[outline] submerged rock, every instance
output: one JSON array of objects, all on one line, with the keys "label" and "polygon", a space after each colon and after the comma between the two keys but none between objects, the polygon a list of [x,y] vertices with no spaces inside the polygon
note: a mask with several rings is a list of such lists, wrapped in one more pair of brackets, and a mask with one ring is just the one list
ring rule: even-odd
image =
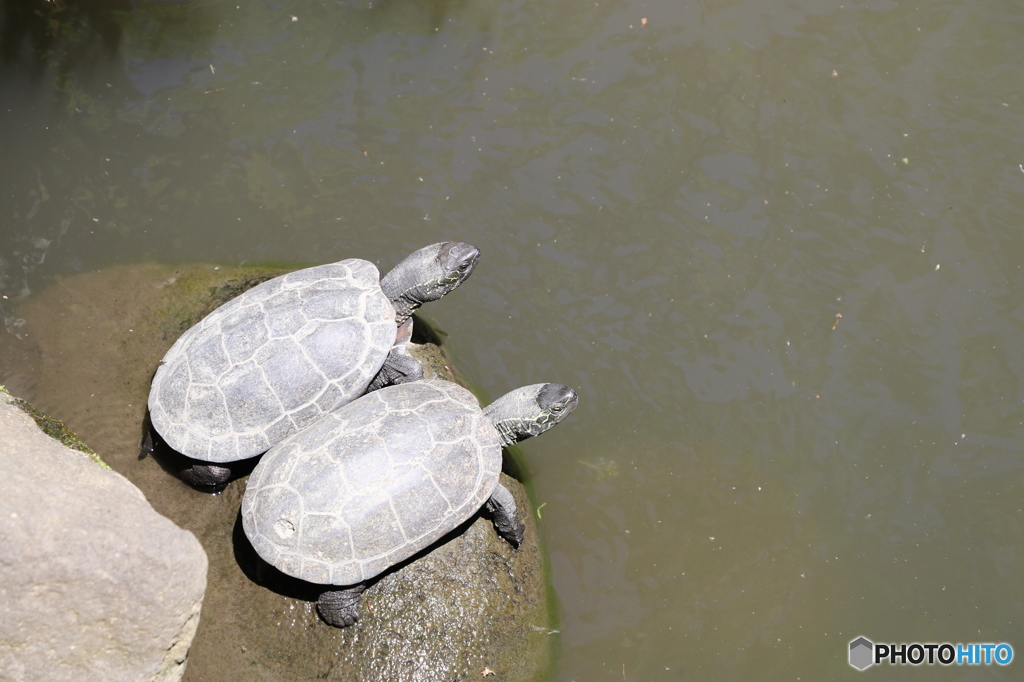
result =
[{"label": "submerged rock", "polygon": [[[197,535],[211,561],[203,616],[191,649],[185,680],[254,679],[404,680],[440,681],[478,679],[486,668],[495,672],[495,680],[543,680],[549,672],[555,641],[551,634],[553,608],[531,503],[521,483],[504,474],[501,480],[516,498],[526,530],[525,543],[516,551],[498,537],[489,519],[476,516],[421,555],[386,574],[364,592],[361,622],[340,630],[322,623],[313,608],[319,588],[288,579],[258,583],[254,553],[242,531],[238,513],[246,479],[235,481],[218,497],[197,492],[169,475],[152,458],[138,459],[149,381],[161,357],[179,334],[226,299],[284,270],[140,265],[75,276],[28,301],[17,314],[26,320],[21,339],[9,337],[0,342],[0,367],[19,367],[18,373],[5,378],[42,408],[59,415],[115,469],[140,486],[156,509]],[[461,383],[436,341],[418,334],[410,351],[424,362],[428,378],[435,372]]]},{"label": "submerged rock", "polygon": [[187,651],[197,627],[206,583],[207,558],[196,538],[153,510],[139,489],[122,476],[100,465],[78,446],[75,450],[43,433],[37,424],[38,420],[80,445],[56,420],[47,419],[7,393],[0,391],[0,538],[0,608],[0,678],[15,680],[179,680],[184,672]]}]

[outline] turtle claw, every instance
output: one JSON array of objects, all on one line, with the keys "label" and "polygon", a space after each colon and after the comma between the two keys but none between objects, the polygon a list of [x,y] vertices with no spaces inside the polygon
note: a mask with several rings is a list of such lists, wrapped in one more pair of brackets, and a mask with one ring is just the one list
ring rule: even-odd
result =
[{"label": "turtle claw", "polygon": [[494,523],[496,530],[500,536],[510,544],[515,549],[519,548],[523,540],[525,532],[525,525],[516,520],[510,525],[504,523],[496,517]]}]

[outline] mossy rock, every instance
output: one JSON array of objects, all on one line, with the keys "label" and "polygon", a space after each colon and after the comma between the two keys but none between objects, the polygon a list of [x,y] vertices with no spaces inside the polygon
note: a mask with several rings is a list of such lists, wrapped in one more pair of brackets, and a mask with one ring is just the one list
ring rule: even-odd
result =
[{"label": "mossy rock", "polygon": [[[190,651],[185,680],[222,679],[242,680],[289,679],[442,681],[479,679],[487,668],[496,680],[544,680],[549,675],[557,638],[552,637],[554,607],[529,496],[520,483],[503,473],[502,482],[515,495],[527,536],[518,551],[499,538],[489,520],[477,515],[426,552],[385,575],[366,589],[361,622],[341,630],[324,624],[315,613],[316,587],[295,581],[262,586],[256,578],[255,557],[242,531],[238,512],[246,479],[235,481],[218,497],[197,492],[166,473],[153,459],[138,456],[150,380],[161,357],[178,336],[212,309],[253,285],[294,268],[284,267],[232,268],[203,265],[175,267],[149,264],[117,267],[72,277],[29,299],[17,312],[26,321],[21,338],[9,337],[0,342],[0,367],[20,367],[7,382],[50,414],[58,414],[115,469],[141,488],[155,509],[196,535],[209,556],[208,584],[200,624]],[[418,334],[410,351],[421,358],[428,371],[462,383],[435,334]]]}]

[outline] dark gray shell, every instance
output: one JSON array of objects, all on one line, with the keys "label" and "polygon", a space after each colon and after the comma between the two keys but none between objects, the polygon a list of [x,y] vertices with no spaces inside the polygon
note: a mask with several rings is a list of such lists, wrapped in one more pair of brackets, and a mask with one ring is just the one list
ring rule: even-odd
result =
[{"label": "dark gray shell", "polygon": [[464,388],[440,379],[391,386],[371,393],[326,416],[268,451],[250,476],[241,506],[244,531],[261,558],[287,574],[316,584],[352,585],[366,580],[435,542],[474,514],[493,493],[501,467],[501,448],[498,433],[482,412],[474,396]]},{"label": "dark gray shell", "polygon": [[190,457],[220,463],[253,457],[333,409],[361,395],[384,362],[396,338],[395,310],[380,288],[378,270],[370,262],[352,259],[289,273],[260,284],[222,306],[184,333],[166,354],[153,379],[148,403],[153,426],[172,448]]}]

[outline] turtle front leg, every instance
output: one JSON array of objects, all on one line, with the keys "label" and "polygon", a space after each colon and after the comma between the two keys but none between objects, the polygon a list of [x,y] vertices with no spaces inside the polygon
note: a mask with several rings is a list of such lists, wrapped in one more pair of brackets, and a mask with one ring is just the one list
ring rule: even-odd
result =
[{"label": "turtle front leg", "polygon": [[409,318],[402,324],[398,326],[395,343],[388,355],[383,366],[371,381],[367,388],[366,393],[391,385],[421,380],[423,376],[423,370],[422,365],[408,354],[408,347],[411,340],[413,328],[413,319]]},{"label": "turtle front leg", "polygon": [[326,590],[320,594],[316,607],[319,615],[327,624],[340,628],[352,625],[359,620],[359,607],[361,595],[365,588],[365,584],[359,584],[342,590]]},{"label": "turtle front leg", "polygon": [[493,515],[493,522],[498,534],[517,549],[521,543],[524,535],[525,527],[518,519],[516,503],[512,494],[502,485],[498,483],[485,505],[486,510]]},{"label": "turtle front leg", "polygon": [[366,393],[391,385],[416,381],[423,379],[423,369],[421,364],[415,359],[405,354],[396,347],[392,349],[379,372],[375,376],[367,388]]}]

